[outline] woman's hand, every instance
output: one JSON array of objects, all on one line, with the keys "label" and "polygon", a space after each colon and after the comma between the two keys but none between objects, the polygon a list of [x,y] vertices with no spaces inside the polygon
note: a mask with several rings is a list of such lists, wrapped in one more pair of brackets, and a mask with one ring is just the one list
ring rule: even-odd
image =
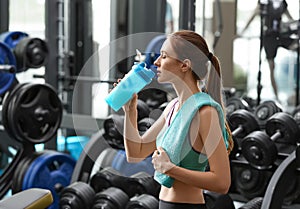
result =
[{"label": "woman's hand", "polygon": [[170,160],[169,156],[168,155],[162,147],[158,147],[156,151],[155,150],[152,156],[152,163],[154,167],[155,170],[161,173],[165,173],[171,169],[175,166]]}]

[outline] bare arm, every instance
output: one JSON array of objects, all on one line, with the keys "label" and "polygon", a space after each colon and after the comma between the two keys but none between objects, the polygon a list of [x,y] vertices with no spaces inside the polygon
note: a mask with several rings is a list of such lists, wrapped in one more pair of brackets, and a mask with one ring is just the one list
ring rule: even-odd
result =
[{"label": "bare arm", "polygon": [[219,120],[217,112],[214,108],[210,107],[201,108],[200,114],[200,120],[205,122],[200,123],[200,128],[199,130],[209,162],[210,167],[210,171],[204,172],[189,170],[181,167],[175,166],[167,172],[165,173],[179,181],[204,189],[221,193],[227,193],[231,183],[229,159],[225,145],[222,135],[221,129],[219,124]]},{"label": "bare arm", "polygon": [[157,136],[163,127],[165,123],[165,115],[168,110],[170,105],[167,106],[164,111],[156,122],[141,136],[140,135],[138,130],[137,119],[137,95],[134,95],[133,99],[129,103],[125,105],[123,109],[125,113],[124,126],[124,144],[126,152],[127,160],[129,162],[138,162],[149,156],[156,148],[156,140]]}]

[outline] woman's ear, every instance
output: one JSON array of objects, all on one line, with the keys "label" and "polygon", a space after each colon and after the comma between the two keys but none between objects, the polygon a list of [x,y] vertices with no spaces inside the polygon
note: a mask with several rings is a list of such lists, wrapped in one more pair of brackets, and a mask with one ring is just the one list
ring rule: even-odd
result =
[{"label": "woman's ear", "polygon": [[185,72],[191,69],[191,61],[188,59],[184,59],[182,62],[182,72]]}]

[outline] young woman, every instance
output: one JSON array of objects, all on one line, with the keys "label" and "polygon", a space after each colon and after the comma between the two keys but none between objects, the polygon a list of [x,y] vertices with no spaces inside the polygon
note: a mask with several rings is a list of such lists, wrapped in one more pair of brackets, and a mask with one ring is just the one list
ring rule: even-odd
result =
[{"label": "young woman", "polygon": [[161,54],[154,63],[157,67],[157,81],[161,83],[171,83],[177,95],[167,106],[161,116],[144,135],[140,137],[137,127],[137,94],[123,107],[125,113],[124,130],[124,142],[128,162],[138,162],[152,154],[152,162],[155,169],[155,178],[161,185],[159,209],[197,209],[206,208],[203,194],[203,190],[207,190],[222,193],[227,193],[231,183],[229,159],[228,155],[233,145],[230,131],[225,120],[225,115],[222,96],[222,84],[220,64],[216,56],[210,53],[206,41],[198,34],[192,31],[182,30],[168,36],[161,49]]}]

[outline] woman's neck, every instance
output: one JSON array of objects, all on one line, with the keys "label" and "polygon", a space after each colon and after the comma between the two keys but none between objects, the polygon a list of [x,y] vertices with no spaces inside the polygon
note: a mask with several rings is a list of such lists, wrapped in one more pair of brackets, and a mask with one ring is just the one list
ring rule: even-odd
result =
[{"label": "woman's neck", "polygon": [[180,108],[184,102],[191,96],[196,93],[201,92],[201,89],[198,87],[197,82],[182,82],[182,83],[175,85],[177,84],[173,84],[173,86],[178,97],[179,105]]}]

